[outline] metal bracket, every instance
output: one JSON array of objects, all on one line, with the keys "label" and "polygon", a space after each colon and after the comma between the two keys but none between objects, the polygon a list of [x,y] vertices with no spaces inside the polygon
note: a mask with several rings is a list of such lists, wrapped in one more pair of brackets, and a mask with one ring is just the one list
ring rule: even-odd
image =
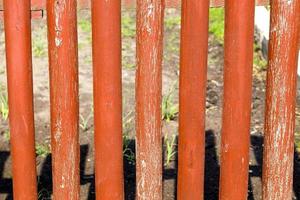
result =
[{"label": "metal bracket", "polygon": [[[39,9],[35,10],[31,10],[31,18],[34,19],[42,19],[44,16],[44,10],[42,9]],[[3,21],[4,14],[4,10],[0,10],[0,22]]]}]

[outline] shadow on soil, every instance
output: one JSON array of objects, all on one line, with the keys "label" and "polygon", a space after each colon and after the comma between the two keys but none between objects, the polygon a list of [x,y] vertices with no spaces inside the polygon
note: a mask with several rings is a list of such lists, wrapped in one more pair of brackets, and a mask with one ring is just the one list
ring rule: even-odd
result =
[{"label": "shadow on soil", "polygon": [[[216,138],[214,132],[209,129],[206,133],[206,145],[205,168],[205,200],[218,200],[219,176],[219,166],[218,155],[216,145]],[[263,138],[260,136],[255,136],[251,135],[251,143],[257,163],[257,165],[249,165],[249,190],[248,199],[253,200],[251,177],[262,177],[262,150]],[[40,176],[38,178],[39,199],[51,199],[52,189],[51,159],[49,154],[44,160]],[[125,192],[126,200],[134,200],[135,196],[135,165],[133,161],[124,157]],[[88,175],[85,174],[85,167],[87,155],[89,149],[89,145],[81,145],[80,176],[81,176],[80,185],[90,184],[88,200],[95,199],[95,195],[94,174]],[[8,195],[6,199],[8,200],[13,199],[12,194],[12,180],[9,178],[3,178],[3,172],[5,164],[11,154],[5,150],[0,153],[0,193]],[[294,189],[296,198],[300,200],[300,159],[295,150],[294,169]],[[168,168],[164,169],[164,180],[172,179],[176,180],[177,172],[177,154],[176,156],[174,168]],[[135,141],[131,140],[128,147],[135,153]],[[176,195],[176,181],[174,181],[174,198]]]}]

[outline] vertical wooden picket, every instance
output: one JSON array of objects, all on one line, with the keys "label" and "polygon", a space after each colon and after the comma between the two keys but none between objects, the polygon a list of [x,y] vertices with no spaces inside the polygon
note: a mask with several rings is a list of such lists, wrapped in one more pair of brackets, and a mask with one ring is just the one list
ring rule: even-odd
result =
[{"label": "vertical wooden picket", "polygon": [[137,141],[136,145],[137,155],[137,166],[136,194],[137,200],[162,200],[162,146],[161,123],[161,98],[162,76],[162,49],[163,27],[163,0],[137,0],[137,61],[136,84],[136,137]]},{"label": "vertical wooden picket", "polygon": [[221,156],[220,185],[219,200],[238,200],[247,198],[248,190],[248,176],[249,154],[250,128],[251,109],[252,87],[253,48],[254,28],[254,15],[255,1],[251,0],[245,1],[225,0],[225,40],[224,45],[225,50],[224,67],[224,94],[223,113],[221,143]]},{"label": "vertical wooden picket", "polygon": [[300,21],[300,0],[290,0],[286,1],[274,0],[271,3],[271,21],[269,51],[269,64],[267,72],[266,110],[265,115],[264,153],[263,158],[263,200],[275,200],[292,199],[293,192],[292,189],[293,175],[294,141],[295,115],[296,93],[297,69],[298,48],[299,28],[298,22]]},{"label": "vertical wooden picket", "polygon": [[12,158],[13,188],[13,195],[15,200],[37,199],[37,190],[35,154],[34,131],[33,91],[31,47],[31,35],[30,0],[25,0],[21,1],[15,0],[4,0],[4,6],[5,10],[4,14],[5,30],[6,57],[7,65],[8,96],[9,106],[9,116],[11,151]]},{"label": "vertical wooden picket", "polygon": [[59,200],[63,199],[74,200],[79,199],[80,180],[79,177],[79,149],[78,126],[79,117],[78,84],[78,66],[77,43],[77,31],[76,0],[47,0],[47,7],[48,33],[49,54],[50,88],[51,120],[51,136],[52,163],[53,185],[53,195],[54,199]]},{"label": "vertical wooden picket", "polygon": [[121,0],[111,1],[104,1],[92,0],[92,5],[93,61],[94,93],[94,122],[95,131],[95,171],[96,177],[95,182],[97,199],[105,199],[124,200],[123,178],[122,125],[122,105],[121,82]]},{"label": "vertical wooden picket", "polygon": [[182,5],[181,47],[180,76],[180,92],[179,126],[179,148],[178,177],[177,200],[194,199],[203,199],[204,189],[204,172],[205,138],[205,116],[206,94],[207,67],[208,45],[208,30],[209,0],[183,0]]}]

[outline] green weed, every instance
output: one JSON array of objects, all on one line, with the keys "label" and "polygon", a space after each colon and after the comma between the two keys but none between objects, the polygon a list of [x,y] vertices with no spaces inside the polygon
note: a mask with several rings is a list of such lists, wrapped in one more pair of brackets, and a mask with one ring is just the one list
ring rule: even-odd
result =
[{"label": "green weed", "polygon": [[123,66],[127,69],[134,69],[136,65],[135,63],[123,63]]},{"label": "green weed", "polygon": [[38,200],[50,200],[52,199],[48,197],[51,196],[51,192],[44,188],[40,190],[39,189],[38,196]]},{"label": "green weed", "polygon": [[132,149],[131,146],[132,140],[129,135],[129,131],[131,130],[131,125],[134,118],[132,115],[133,112],[131,111],[124,117],[123,118],[123,131],[124,129],[123,136],[123,153],[124,157],[128,160],[130,164],[135,164],[135,154]]},{"label": "green weed", "polygon": [[8,120],[7,119],[9,115],[9,113],[8,100],[7,95],[3,94],[0,94],[0,110],[1,116],[4,120]]},{"label": "green weed", "polygon": [[181,22],[181,16],[169,16],[171,17],[166,17],[164,21],[164,25],[167,30],[172,30],[174,27],[179,26],[180,26]]},{"label": "green weed", "polygon": [[47,52],[47,42],[45,36],[41,34],[42,35],[35,35],[33,40],[32,41],[32,49],[34,57],[40,57],[38,58],[46,56]]},{"label": "green weed", "polygon": [[88,124],[91,119],[93,116],[93,107],[91,107],[91,110],[87,116],[88,117],[84,117],[84,116],[80,114],[80,126],[84,132],[85,131],[89,129],[89,128]]},{"label": "green weed", "polygon": [[37,144],[36,147],[36,153],[38,156],[45,157],[49,154],[50,154],[50,149],[48,145],[42,144]]},{"label": "green weed", "polygon": [[4,74],[5,72],[5,71],[4,67],[0,66],[0,74]]},{"label": "green weed", "polygon": [[11,131],[7,130],[5,132],[4,130],[3,136],[5,141],[10,141],[10,132]]},{"label": "green weed", "polygon": [[174,104],[173,99],[173,95],[175,88],[176,83],[169,91],[166,95],[163,96],[162,105],[162,119],[168,121],[174,120],[177,116],[179,110],[178,105],[179,104]]},{"label": "green weed", "polygon": [[266,70],[267,66],[267,60],[263,57],[262,53],[261,48],[256,42],[254,45],[254,58],[253,62],[254,66],[255,66],[262,70]]},{"label": "green weed", "polygon": [[164,140],[165,145],[166,149],[166,157],[165,166],[169,166],[171,162],[174,158],[174,157],[176,154],[177,153],[175,149],[176,143],[176,136],[175,134],[170,138],[169,138],[166,136]]},{"label": "green weed", "polygon": [[89,33],[91,32],[91,24],[90,20],[84,19],[82,19],[78,21],[78,25],[80,29],[84,32]]},{"label": "green weed", "polygon": [[211,8],[209,14],[210,15],[209,18],[210,18],[209,23],[210,21],[209,28],[209,32],[214,35],[214,37],[219,43],[223,44],[224,36],[224,8]]},{"label": "green weed", "polygon": [[135,37],[136,33],[136,27],[135,18],[131,16],[125,16],[123,17],[122,18],[122,28],[121,26],[122,33],[122,37],[131,37],[131,38]]}]

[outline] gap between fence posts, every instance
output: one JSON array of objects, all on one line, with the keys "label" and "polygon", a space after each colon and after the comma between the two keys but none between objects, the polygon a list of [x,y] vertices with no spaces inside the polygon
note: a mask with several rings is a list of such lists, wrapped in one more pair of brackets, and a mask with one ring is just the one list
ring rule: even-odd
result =
[{"label": "gap between fence posts", "polygon": [[93,90],[94,100],[94,105],[95,161],[95,177],[96,199],[100,200],[105,199],[124,200],[123,168],[122,123],[122,107],[121,74],[121,0],[111,1],[104,1],[92,0],[92,28],[93,60],[93,77],[94,86]]},{"label": "gap between fence posts", "polygon": [[180,69],[179,114],[179,141],[178,176],[177,199],[182,200],[203,199],[204,189],[205,133],[205,119],[206,97],[207,66],[208,48],[208,32],[209,10],[209,0],[182,0],[181,41]]},{"label": "gap between fence posts", "polygon": [[52,171],[53,183],[53,198],[56,200],[68,199],[69,200],[78,200],[80,188],[79,165],[79,136],[78,132],[79,126],[79,110],[78,87],[78,71],[77,26],[77,19],[76,0],[47,0],[48,43],[50,80],[51,130]]},{"label": "gap between fence posts", "polygon": [[253,56],[254,24],[254,17],[255,1],[251,0],[245,1],[225,0],[225,34],[224,49],[225,53],[224,58],[224,97],[222,123],[221,146],[220,173],[220,181],[219,200],[234,200],[247,199],[248,191],[249,146],[250,140],[251,103],[252,95],[252,78]]},{"label": "gap between fence posts", "polygon": [[37,181],[35,153],[34,121],[33,98],[32,62],[31,43],[30,0],[19,1],[13,0],[4,0],[4,6],[5,10],[4,15],[7,70],[8,91],[9,113],[10,137],[12,161],[13,187],[13,195],[15,200],[33,199],[37,199]]},{"label": "gap between fence posts", "polygon": [[288,1],[274,0],[271,3],[271,22],[269,48],[269,55],[267,75],[266,107],[265,118],[264,150],[263,155],[263,178],[262,176],[263,192],[262,196],[264,200],[273,200],[292,199],[293,193],[292,187],[293,183],[294,144],[295,118],[296,94],[297,69],[298,47],[298,43],[300,28],[298,23],[300,19],[300,0],[290,0]]}]

